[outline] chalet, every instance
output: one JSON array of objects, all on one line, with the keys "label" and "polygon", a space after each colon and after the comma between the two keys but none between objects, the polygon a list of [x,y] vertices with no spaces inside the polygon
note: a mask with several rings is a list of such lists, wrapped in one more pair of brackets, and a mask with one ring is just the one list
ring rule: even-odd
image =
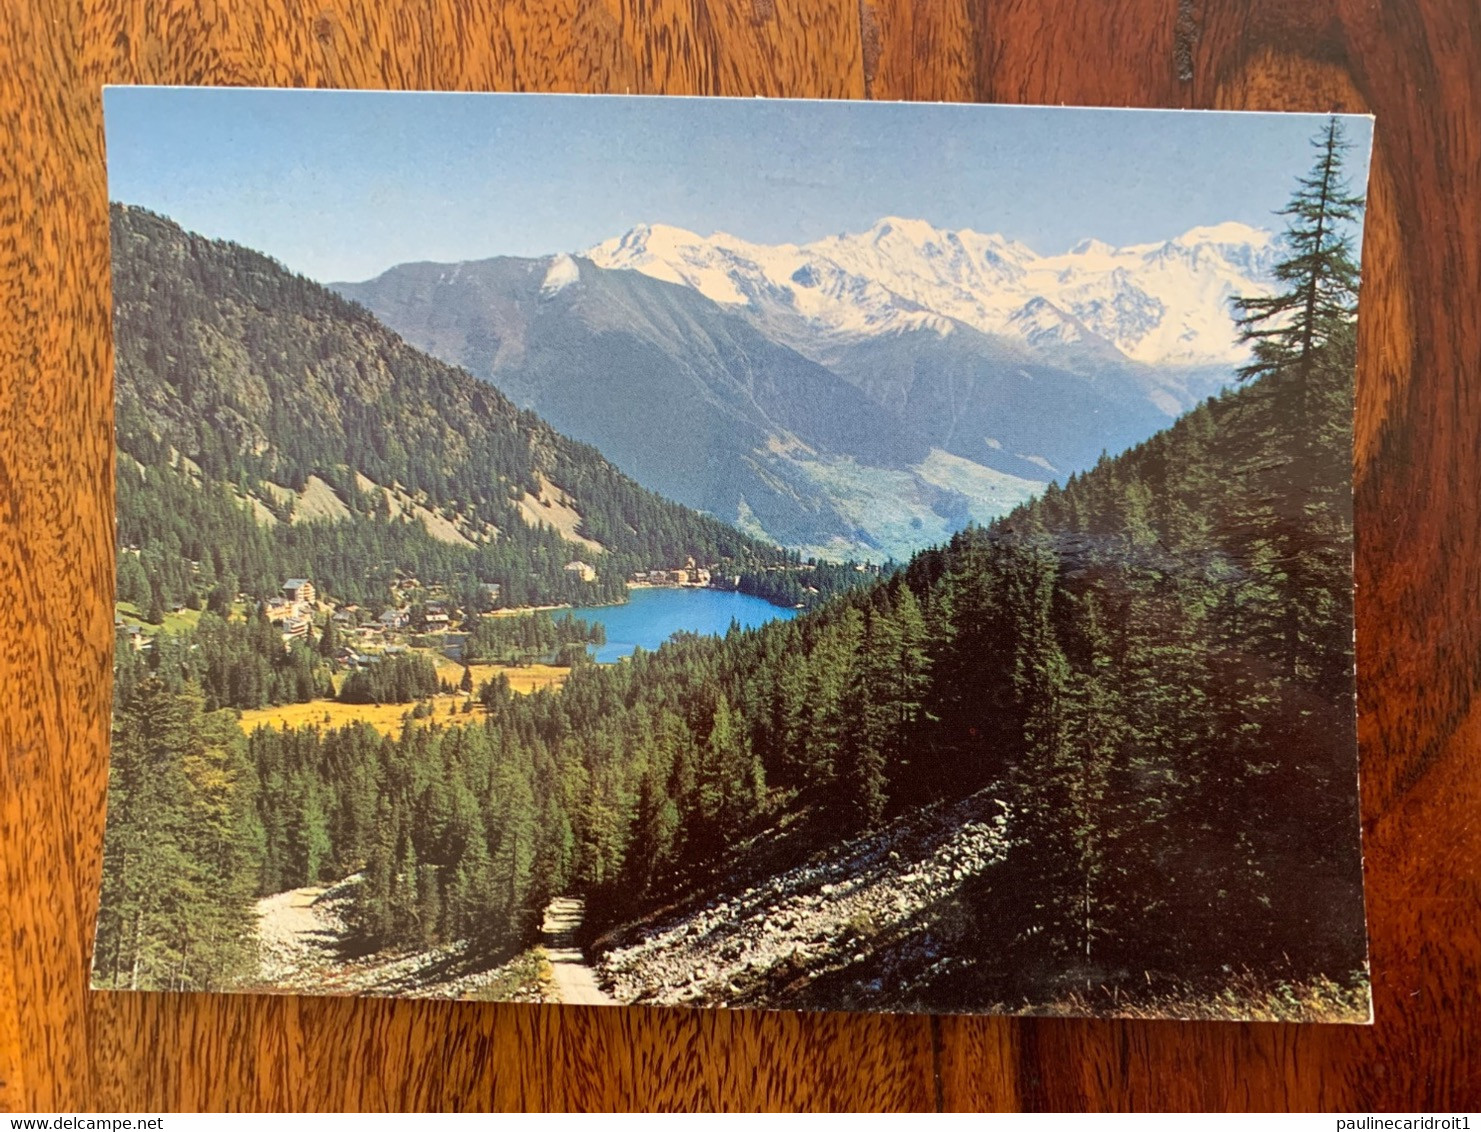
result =
[{"label": "chalet", "polygon": [[450,617],[446,612],[440,611],[433,612],[429,611],[424,616],[425,627],[430,631],[440,631],[448,629],[450,625]]},{"label": "chalet", "polygon": [[152,646],[152,640],[144,634],[141,627],[137,625],[127,625],[120,628],[133,652],[142,652]]},{"label": "chalet", "polygon": [[404,611],[392,609],[382,613],[378,620],[381,627],[385,630],[399,630],[405,628],[409,620],[408,616]]},{"label": "chalet", "polygon": [[670,572],[670,578],[673,583],[677,585],[682,586],[689,584],[690,576],[689,571],[684,569],[680,569]]},{"label": "chalet", "polygon": [[289,578],[280,589],[284,598],[290,602],[298,604],[312,604],[316,597],[316,592],[311,580],[300,578]]},{"label": "chalet", "polygon": [[709,570],[704,568],[698,568],[693,572],[692,579],[693,584],[699,586],[709,586],[711,582],[711,575]]},{"label": "chalet", "polygon": [[289,617],[282,622],[282,635],[285,645],[295,639],[307,640],[309,632],[310,622],[308,618],[298,617]]},{"label": "chalet", "polygon": [[291,616],[295,613],[295,607],[293,602],[285,600],[273,599],[265,603],[264,610],[266,617],[271,621],[280,621]]},{"label": "chalet", "polygon": [[596,579],[597,573],[595,569],[587,563],[577,560],[573,560],[564,566],[565,571],[579,575],[584,582],[591,582]]}]

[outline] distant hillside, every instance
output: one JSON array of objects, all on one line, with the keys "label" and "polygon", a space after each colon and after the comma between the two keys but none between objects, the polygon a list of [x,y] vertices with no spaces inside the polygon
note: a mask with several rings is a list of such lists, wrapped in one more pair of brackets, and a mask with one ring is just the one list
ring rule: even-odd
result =
[{"label": "distant hillside", "polygon": [[501,258],[457,265],[407,264],[364,284],[335,284],[341,294],[364,303],[416,344],[485,378],[568,433],[595,444],[610,460],[647,487],[737,524],[762,539],[832,555],[904,556],[920,545],[942,540],[971,519],[988,520],[1039,490],[1042,468],[1016,460],[1017,475],[950,458],[926,431],[820,363],[768,337],[741,316],[723,309],[697,291],[630,271],[603,271],[584,259],[558,257],[540,260]]},{"label": "distant hillside", "polygon": [[[380,595],[396,573],[502,585],[505,604],[620,599],[631,570],[686,561],[777,564],[782,552],[638,486],[589,447],[569,439],[486,384],[409,346],[362,308],[251,250],[189,234],[165,218],[125,205],[112,209],[120,546],[137,549],[150,590],[168,605],[209,589],[229,576],[245,590],[273,590],[287,574],[310,576],[340,599]],[[596,568],[593,580],[565,566],[577,559]]]},{"label": "distant hillside", "polygon": [[1229,303],[1234,294],[1263,294],[1274,249],[1270,233],[1235,224],[1196,229],[1170,241],[1118,249],[1087,240],[1064,255],[1045,257],[1002,237],[937,229],[921,221],[886,218],[868,230],[800,245],[756,245],[718,232],[708,237],[665,225],[642,225],[575,256],[400,265],[367,282],[334,284],[422,348],[487,379],[567,433],[590,442],[641,483],[769,540],[826,554],[900,557],[943,540],[969,521],[988,522],[1044,488],[1144,439],[1227,382],[1245,354],[1236,340]]}]

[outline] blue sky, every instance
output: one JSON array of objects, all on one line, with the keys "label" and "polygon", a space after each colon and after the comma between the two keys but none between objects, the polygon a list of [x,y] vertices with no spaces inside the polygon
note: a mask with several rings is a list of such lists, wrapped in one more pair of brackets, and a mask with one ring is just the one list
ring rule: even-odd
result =
[{"label": "blue sky", "polygon": [[[841,231],[860,231],[884,215],[919,217],[939,226],[1002,233],[1045,253],[1058,253],[1086,235],[1121,244],[1168,238],[1196,225],[1233,220],[1271,228],[1295,181],[1312,164],[1308,140],[1321,125],[1321,116],[1055,109],[923,104],[525,95],[463,95],[113,87],[104,91],[110,197],[165,213],[189,229],[251,246],[320,281],[359,280],[409,260],[456,260],[580,250],[643,222],[663,222],[707,233],[719,230],[758,242],[803,242]],[[1371,121],[1348,119],[1352,184],[1365,184]]]}]

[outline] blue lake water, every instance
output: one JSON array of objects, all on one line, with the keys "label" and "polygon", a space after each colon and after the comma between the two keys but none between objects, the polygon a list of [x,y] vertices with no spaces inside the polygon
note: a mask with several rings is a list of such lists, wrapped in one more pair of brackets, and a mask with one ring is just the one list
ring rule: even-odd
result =
[{"label": "blue lake water", "polygon": [[[751,595],[700,588],[641,588],[630,591],[628,603],[623,605],[576,608],[568,612],[583,621],[603,623],[608,643],[593,653],[599,662],[609,663],[631,654],[639,647],[652,652],[676,632],[686,631],[698,634],[723,635],[734,619],[744,628],[752,628],[776,619],[790,619],[796,615],[795,610],[778,606]],[[562,616],[566,611],[560,610],[553,616]]]}]

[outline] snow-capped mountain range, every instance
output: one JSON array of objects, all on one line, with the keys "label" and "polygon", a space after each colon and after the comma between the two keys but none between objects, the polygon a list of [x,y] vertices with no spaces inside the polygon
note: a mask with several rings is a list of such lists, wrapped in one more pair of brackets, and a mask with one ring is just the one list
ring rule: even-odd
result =
[{"label": "snow-capped mountain range", "polygon": [[761,536],[824,557],[903,557],[972,521],[987,522],[1057,480],[1144,439],[1230,381],[1244,357],[1230,307],[1234,296],[1269,294],[1276,249],[1271,233],[1235,223],[1196,228],[1166,241],[1117,248],[1089,238],[1052,257],[999,235],[938,229],[921,220],[884,218],[865,231],[794,245],[767,245],[661,225],[642,225],[589,249],[536,258],[399,265],[371,281],[335,285],[413,343],[490,381],[573,437],[592,444],[637,482]]},{"label": "snow-capped mountain range", "polygon": [[747,308],[792,342],[852,339],[925,328],[947,336],[959,325],[1018,340],[1034,347],[1110,344],[1129,360],[1162,366],[1238,365],[1246,356],[1236,339],[1229,306],[1233,296],[1269,293],[1275,249],[1271,232],[1234,222],[1194,228],[1171,240],[1119,247],[1086,238],[1063,254],[1046,256],[1001,235],[939,229],[922,220],[887,217],[863,233],[835,235],[806,244],[759,245],[719,232],[706,237],[668,225],[640,225],[583,253],[598,267],[637,270],[654,278],[691,287],[720,305]]}]

